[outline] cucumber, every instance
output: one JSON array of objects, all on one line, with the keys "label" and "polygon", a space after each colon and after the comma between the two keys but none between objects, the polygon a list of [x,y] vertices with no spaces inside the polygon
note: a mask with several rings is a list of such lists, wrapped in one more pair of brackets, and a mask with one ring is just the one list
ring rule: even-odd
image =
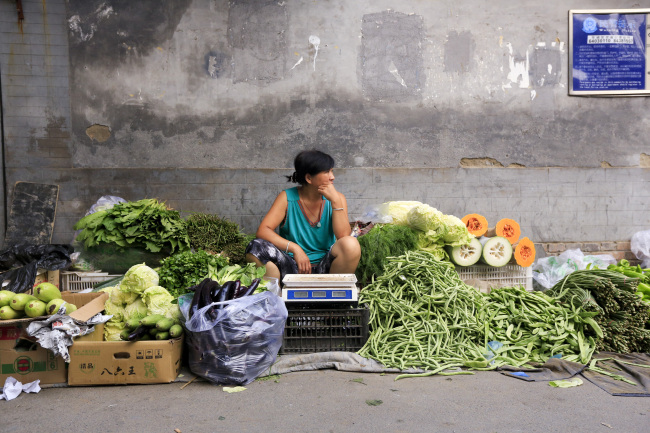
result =
[{"label": "cucumber", "polygon": [[513,251],[512,246],[506,237],[495,236],[490,238],[485,237],[481,237],[480,241],[483,247],[480,261],[494,267],[501,267],[509,263],[512,257]]},{"label": "cucumber", "polygon": [[140,325],[149,326],[155,326],[156,323],[160,320],[164,318],[165,318],[165,316],[161,314],[152,314],[147,316],[140,320]]},{"label": "cucumber", "polygon": [[461,266],[469,266],[478,262],[481,257],[483,247],[481,243],[477,238],[473,238],[469,244],[460,246],[450,247],[448,250],[451,260],[455,264]]},{"label": "cucumber", "polygon": [[180,337],[183,333],[184,331],[181,325],[177,324],[174,325],[169,328],[169,334],[171,338],[176,338]]},{"label": "cucumber", "polygon": [[121,331],[120,336],[121,340],[127,341],[130,339],[128,338],[131,332],[131,330],[126,328]]},{"label": "cucumber", "polygon": [[155,328],[159,331],[168,331],[174,324],[174,320],[170,318],[163,318],[156,323]]},{"label": "cucumber", "polygon": [[156,328],[155,326],[151,327],[150,327],[148,331],[148,335],[152,336],[150,337],[155,337],[155,335],[159,332]]},{"label": "cucumber", "polygon": [[161,332],[159,332],[155,335],[155,339],[158,340],[165,340],[169,339],[169,332],[165,331]]},{"label": "cucumber", "polygon": [[132,330],[136,329],[139,325],[140,324],[140,320],[138,319],[130,319],[125,322],[125,326],[128,330]]}]

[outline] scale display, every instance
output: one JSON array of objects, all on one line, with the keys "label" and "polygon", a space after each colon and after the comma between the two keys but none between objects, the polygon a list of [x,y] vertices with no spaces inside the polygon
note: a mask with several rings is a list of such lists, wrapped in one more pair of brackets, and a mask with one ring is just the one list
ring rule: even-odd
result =
[{"label": "scale display", "polygon": [[357,301],[357,288],[343,289],[326,289],[314,288],[310,289],[300,288],[284,288],[282,291],[283,296],[282,296],[285,301],[299,301],[303,302],[308,301]]}]

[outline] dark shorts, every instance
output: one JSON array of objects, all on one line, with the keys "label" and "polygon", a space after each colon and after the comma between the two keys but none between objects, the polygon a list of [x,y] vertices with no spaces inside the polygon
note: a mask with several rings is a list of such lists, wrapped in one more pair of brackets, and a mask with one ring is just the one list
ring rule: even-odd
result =
[{"label": "dark shorts", "polygon": [[[297,264],[293,257],[285,253],[268,241],[260,239],[255,239],[248,244],[245,252],[254,256],[264,264],[270,261],[276,265],[280,271],[281,275],[280,284],[284,275],[299,273]],[[329,273],[330,268],[334,258],[330,249],[319,263],[312,263],[312,268],[311,273],[318,274],[324,274]]]}]

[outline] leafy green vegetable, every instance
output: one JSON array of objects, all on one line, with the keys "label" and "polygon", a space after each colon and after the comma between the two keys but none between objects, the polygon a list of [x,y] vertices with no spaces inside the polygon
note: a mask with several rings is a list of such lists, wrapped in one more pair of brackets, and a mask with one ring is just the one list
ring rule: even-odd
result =
[{"label": "leafy green vegetable", "polygon": [[123,292],[134,293],[140,295],[148,288],[154,286],[158,286],[159,282],[159,276],[157,272],[145,264],[138,264],[131,267],[125,274],[121,282],[119,287]]},{"label": "leafy green vegetable", "polygon": [[237,223],[213,214],[195,213],[187,219],[187,229],[191,247],[196,250],[202,249],[208,252],[216,253],[220,253],[228,257],[231,264],[238,264],[245,265],[244,251],[249,242],[255,237],[253,236],[244,234]]},{"label": "leafy green vegetable", "polygon": [[[258,267],[253,263],[249,263],[242,267],[237,264],[224,267],[219,270],[209,266],[207,277],[218,282],[221,285],[228,281],[235,281],[239,280],[243,286],[250,286],[253,280],[257,278],[262,278],[266,272],[266,268],[263,266]],[[259,285],[260,288],[265,286],[266,282],[262,280]]]},{"label": "leafy green vegetable", "polygon": [[166,288],[175,299],[182,294],[187,293],[187,288],[197,285],[205,278],[209,271],[209,266],[217,270],[229,265],[228,259],[220,255],[210,254],[203,250],[199,250],[195,252],[190,251],[180,252],[173,255],[162,260],[158,273],[160,278],[159,285]]},{"label": "leafy green vegetable", "polygon": [[88,248],[104,243],[116,245],[123,248],[143,248],[152,252],[159,252],[164,249],[169,249],[172,253],[177,250],[181,251],[189,249],[190,245],[185,221],[181,219],[178,211],[168,209],[164,203],[160,203],[155,199],[145,199],[133,202],[118,203],[109,209],[97,211],[82,218],[74,225],[74,230],[82,230],[76,238]]},{"label": "leafy green vegetable", "polygon": [[127,321],[131,319],[141,319],[148,315],[147,307],[143,301],[139,296],[135,301],[129,304],[124,307],[124,320]]},{"label": "leafy green vegetable", "polygon": [[153,286],[146,289],[142,294],[142,299],[147,308],[148,314],[159,314],[166,315],[172,306],[171,302],[174,298],[166,289],[160,286]]},{"label": "leafy green vegetable", "polygon": [[387,262],[389,257],[402,255],[407,251],[416,249],[417,245],[418,237],[415,231],[409,227],[400,225],[390,224],[377,224],[369,231],[364,235],[358,237],[361,249],[361,258],[358,266],[356,272],[357,279],[364,285],[371,281],[373,277],[377,277],[384,273],[384,267]]}]

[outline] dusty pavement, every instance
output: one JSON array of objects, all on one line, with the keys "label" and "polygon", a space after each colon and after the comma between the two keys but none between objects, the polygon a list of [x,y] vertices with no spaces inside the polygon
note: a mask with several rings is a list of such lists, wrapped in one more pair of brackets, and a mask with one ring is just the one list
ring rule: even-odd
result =
[{"label": "dusty pavement", "polygon": [[511,432],[544,433],[561,432],[650,433],[650,399],[642,397],[613,397],[585,379],[583,385],[572,388],[554,388],[543,382],[526,382],[494,372],[478,372],[474,375],[410,378],[394,381],[395,375],[389,374],[343,372],[332,370],[296,372],[254,381],[239,393],[226,393],[223,387],[202,381],[158,385],[46,388],[37,394],[23,394],[9,402],[1,401],[1,432],[139,432],[222,432]]}]

